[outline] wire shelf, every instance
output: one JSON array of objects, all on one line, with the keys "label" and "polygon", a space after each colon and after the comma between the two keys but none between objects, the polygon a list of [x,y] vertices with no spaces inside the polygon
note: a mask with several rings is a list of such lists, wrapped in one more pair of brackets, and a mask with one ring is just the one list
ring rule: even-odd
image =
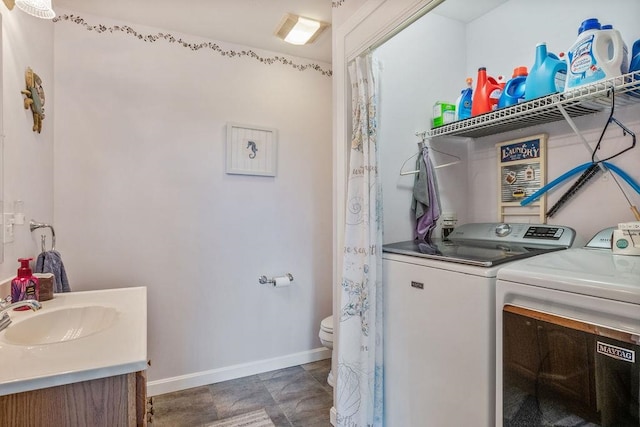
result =
[{"label": "wire shelf", "polygon": [[477,116],[447,124],[427,131],[426,136],[430,138],[441,136],[452,136],[471,137],[475,138],[557,121],[565,120],[560,107],[564,109],[571,118],[595,113],[611,106],[610,90],[614,88],[616,106],[640,104],[640,73],[634,72],[577,88],[567,92],[553,94]]}]

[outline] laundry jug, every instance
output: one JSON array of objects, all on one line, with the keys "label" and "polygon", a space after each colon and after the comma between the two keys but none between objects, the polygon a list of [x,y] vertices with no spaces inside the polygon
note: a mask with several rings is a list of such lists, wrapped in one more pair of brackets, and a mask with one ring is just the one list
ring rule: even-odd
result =
[{"label": "laundry jug", "polygon": [[584,85],[589,84],[605,79],[620,76],[624,52],[624,43],[619,32],[613,29],[602,30],[599,21],[594,17],[583,22],[580,27],[578,38],[567,52],[567,59],[568,65],[565,91]]},{"label": "laundry jug", "polygon": [[525,96],[526,78],[528,74],[527,67],[522,66],[515,68],[511,79],[507,82],[498,102],[498,108],[503,108],[514,105],[523,101]]},{"label": "laundry jug", "polygon": [[631,91],[630,94],[635,97],[640,97],[640,39],[633,44],[629,70],[630,73],[634,73],[628,80],[638,82],[638,85],[633,87],[638,87],[639,89]]},{"label": "laundry jug", "polygon": [[[629,67],[629,72],[631,73],[636,72],[640,72],[640,39],[633,44],[630,64]],[[636,74],[634,78],[640,81],[640,74]]]},{"label": "laundry jug", "polygon": [[525,82],[526,87],[525,94],[525,100],[531,100],[536,98],[563,91],[565,86],[565,81],[567,73],[567,66],[566,62],[560,59],[554,54],[547,51],[546,43],[537,43],[536,50],[536,55],[534,64],[531,68]]},{"label": "laundry jug", "polygon": [[471,117],[472,99],[473,94],[472,87],[472,83],[473,79],[469,77],[466,80],[467,87],[462,91],[456,102],[455,120],[462,120]]},{"label": "laundry jug", "polygon": [[489,112],[497,108],[498,99],[501,93],[501,88],[497,81],[492,77],[488,76],[485,67],[480,67],[478,70],[478,74],[476,88],[473,92],[471,114],[474,116]]}]

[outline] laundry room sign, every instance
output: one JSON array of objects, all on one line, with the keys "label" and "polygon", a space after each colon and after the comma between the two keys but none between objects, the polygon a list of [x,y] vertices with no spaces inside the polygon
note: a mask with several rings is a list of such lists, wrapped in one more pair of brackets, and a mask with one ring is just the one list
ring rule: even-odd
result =
[{"label": "laundry room sign", "polygon": [[498,203],[499,221],[504,222],[523,222],[524,217],[536,217],[539,223],[545,223],[546,197],[542,196],[539,200],[525,207],[520,206],[520,201],[529,196],[545,185],[546,177],[546,156],[547,134],[540,134],[524,138],[503,142],[496,144],[498,163]]}]

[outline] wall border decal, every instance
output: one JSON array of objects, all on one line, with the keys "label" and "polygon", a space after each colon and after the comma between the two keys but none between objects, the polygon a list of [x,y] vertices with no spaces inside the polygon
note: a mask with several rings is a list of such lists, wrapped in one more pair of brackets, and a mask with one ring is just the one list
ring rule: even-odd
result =
[{"label": "wall border decal", "polygon": [[313,70],[318,72],[325,76],[332,77],[332,70],[323,68],[317,64],[306,64],[308,65],[297,64],[292,60],[282,56],[262,57],[250,49],[237,51],[233,50],[225,50],[219,44],[211,42],[191,43],[167,33],[159,32],[156,34],[150,34],[144,35],[138,32],[128,25],[115,25],[111,26],[99,25],[91,25],[78,15],[68,14],[62,14],[53,19],[53,23],[64,22],[70,22],[82,26],[88,31],[94,31],[99,34],[107,32],[113,33],[118,32],[124,33],[145,42],[152,43],[160,40],[164,40],[170,43],[176,43],[183,47],[188,48],[193,51],[197,51],[203,49],[208,49],[226,57],[234,58],[247,57],[254,59],[264,64],[269,65],[276,63],[289,66],[300,71]]}]

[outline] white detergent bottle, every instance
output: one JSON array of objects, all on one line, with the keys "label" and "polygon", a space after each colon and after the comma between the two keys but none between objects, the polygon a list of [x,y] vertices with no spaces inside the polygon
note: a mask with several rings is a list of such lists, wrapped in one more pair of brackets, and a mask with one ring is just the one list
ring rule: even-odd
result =
[{"label": "white detergent bottle", "polygon": [[624,52],[624,43],[620,34],[617,30],[610,30],[602,31],[598,19],[592,18],[584,21],[580,27],[577,40],[567,53],[567,74],[565,90],[570,90],[580,86],[590,84],[605,79],[620,76]]}]

